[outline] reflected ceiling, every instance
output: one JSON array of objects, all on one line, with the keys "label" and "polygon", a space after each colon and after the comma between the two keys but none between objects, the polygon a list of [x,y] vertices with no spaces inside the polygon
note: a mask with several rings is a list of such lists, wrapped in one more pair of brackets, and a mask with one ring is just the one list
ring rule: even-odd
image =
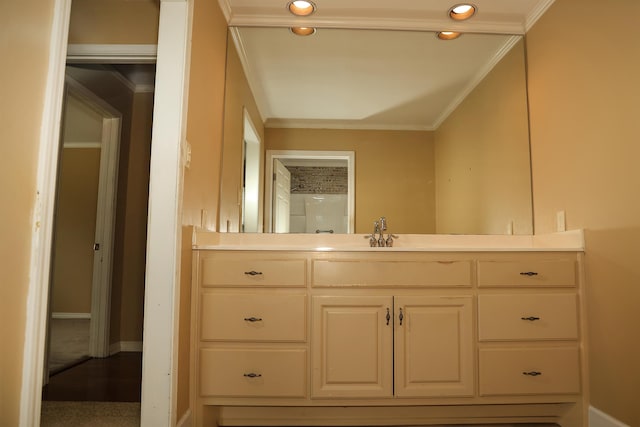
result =
[{"label": "reflected ceiling", "polygon": [[479,34],[465,34],[457,40],[441,41],[431,32],[328,29],[318,29],[316,34],[306,37],[296,36],[285,28],[242,27],[233,29],[252,90],[266,126],[281,127],[304,127],[414,130],[434,130],[445,119],[512,46],[519,36]]}]

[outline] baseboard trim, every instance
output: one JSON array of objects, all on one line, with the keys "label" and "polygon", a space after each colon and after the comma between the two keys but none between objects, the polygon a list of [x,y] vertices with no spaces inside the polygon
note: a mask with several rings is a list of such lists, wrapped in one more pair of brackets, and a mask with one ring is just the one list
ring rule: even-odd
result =
[{"label": "baseboard trim", "polygon": [[592,406],[589,409],[589,427],[629,427],[628,425],[618,420],[598,409]]},{"label": "baseboard trim", "polygon": [[142,341],[120,341],[115,343],[110,344],[109,349],[109,355],[113,355],[120,352],[142,352],[143,345]]},{"label": "baseboard trim", "polygon": [[187,409],[187,410],[177,423],[175,427],[191,427],[192,423],[191,409]]},{"label": "baseboard trim", "polygon": [[52,312],[51,317],[53,319],[91,319],[91,313],[81,313],[61,312]]}]

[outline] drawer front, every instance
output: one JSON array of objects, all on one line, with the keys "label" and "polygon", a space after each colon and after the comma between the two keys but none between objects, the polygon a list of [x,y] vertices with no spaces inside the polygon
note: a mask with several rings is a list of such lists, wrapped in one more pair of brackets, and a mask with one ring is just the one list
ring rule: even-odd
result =
[{"label": "drawer front", "polygon": [[312,266],[312,286],[361,286],[365,287],[386,286],[400,286],[447,287],[451,286],[468,287],[472,286],[472,262],[468,260],[444,261],[377,261],[355,260],[314,260]]},{"label": "drawer front", "polygon": [[500,395],[563,394],[574,394],[580,392],[580,361],[578,347],[562,347],[560,348],[529,348],[507,349],[480,349],[479,354],[480,384],[480,396]]},{"label": "drawer front", "polygon": [[479,337],[480,341],[501,340],[534,340],[557,339],[578,339],[578,331],[577,296],[573,294],[520,294],[516,295],[478,295],[478,317]]},{"label": "drawer front", "polygon": [[575,260],[534,260],[502,261],[478,261],[478,285],[481,287],[502,287],[506,286],[521,287],[572,287],[576,286],[576,264]]},{"label": "drawer front", "polygon": [[307,395],[307,361],[306,349],[202,349],[200,353],[200,396],[225,397],[278,397],[301,398]]},{"label": "drawer front", "polygon": [[230,341],[306,341],[306,295],[297,294],[293,295],[251,294],[228,294],[212,292],[203,292],[201,296],[201,340]]},{"label": "drawer front", "polygon": [[231,286],[259,286],[282,287],[306,287],[306,260],[302,259],[290,260],[263,259],[238,256],[229,256],[221,254],[217,256],[202,259],[202,286],[216,286],[220,287]]}]

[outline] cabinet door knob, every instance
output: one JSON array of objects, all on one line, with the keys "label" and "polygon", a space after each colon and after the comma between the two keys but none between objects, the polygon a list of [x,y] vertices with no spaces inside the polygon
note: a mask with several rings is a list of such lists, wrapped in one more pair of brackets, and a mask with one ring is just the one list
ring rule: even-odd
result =
[{"label": "cabinet door knob", "polygon": [[389,325],[390,323],[391,316],[390,314],[390,310],[388,307],[386,310],[386,325]]},{"label": "cabinet door knob", "polygon": [[262,318],[250,317],[248,318],[244,318],[244,321],[251,322],[259,322],[263,320]]},{"label": "cabinet door knob", "polygon": [[539,274],[536,272],[528,271],[530,272],[521,272],[520,275],[532,277],[530,276],[536,276]]},{"label": "cabinet door knob", "polygon": [[263,377],[262,376],[261,374],[253,373],[246,373],[245,372],[244,377],[253,378]]},{"label": "cabinet door knob", "polygon": [[521,317],[522,320],[531,321],[536,321],[541,319],[538,317],[532,316],[528,316],[530,317]]},{"label": "cabinet door knob", "polygon": [[245,275],[255,276],[257,275],[261,275],[264,273],[256,271],[253,270],[251,271],[244,272]]},{"label": "cabinet door knob", "polygon": [[402,326],[404,317],[403,310],[401,307],[399,310],[399,325]]},{"label": "cabinet door knob", "polygon": [[542,375],[542,373],[538,371],[532,371],[526,372],[526,371],[521,374],[528,376],[532,376],[534,377]]}]

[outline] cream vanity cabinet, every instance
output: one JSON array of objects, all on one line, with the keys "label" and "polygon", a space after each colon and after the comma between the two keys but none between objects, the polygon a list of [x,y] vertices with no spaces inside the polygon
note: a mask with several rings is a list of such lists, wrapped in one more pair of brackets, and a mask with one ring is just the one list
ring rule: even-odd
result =
[{"label": "cream vanity cabinet", "polygon": [[216,412],[214,425],[304,425],[307,416],[324,425],[355,425],[392,424],[435,424],[557,422],[563,427],[584,426],[587,394],[582,266],[582,254],[578,251],[490,250],[486,251],[348,250],[246,250],[237,248],[195,250],[192,310],[192,391],[196,426],[203,425],[203,410]]}]

